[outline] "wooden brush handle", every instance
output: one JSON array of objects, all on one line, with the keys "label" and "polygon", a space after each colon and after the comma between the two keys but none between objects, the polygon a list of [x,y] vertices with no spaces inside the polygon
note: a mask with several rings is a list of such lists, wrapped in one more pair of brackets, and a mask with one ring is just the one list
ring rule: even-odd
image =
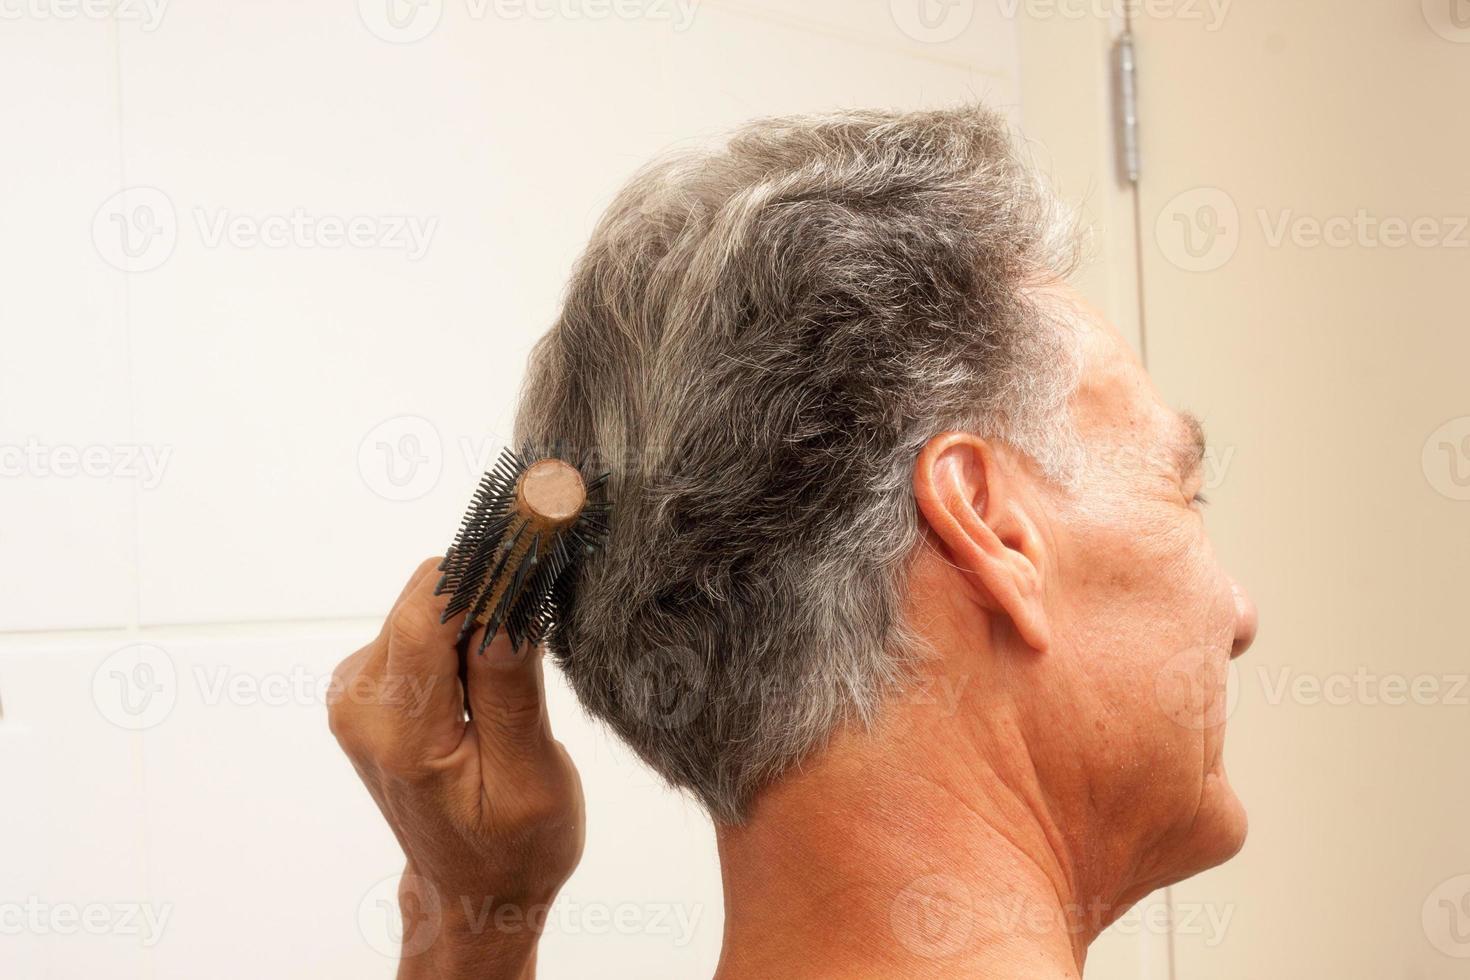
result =
[{"label": "wooden brush handle", "polygon": [[574,523],[580,515],[587,502],[587,493],[582,477],[577,468],[559,459],[549,458],[534,463],[522,474],[517,482],[516,510],[532,522],[533,530],[559,532]]},{"label": "wooden brush handle", "polygon": [[548,458],[531,464],[517,480],[514,513],[527,524],[517,538],[505,566],[507,573],[487,585],[493,589],[476,622],[485,626],[499,605],[504,591],[514,579],[513,572],[525,558],[533,540],[548,541],[550,537],[575,523],[587,503],[586,487],[577,468],[558,459]]}]

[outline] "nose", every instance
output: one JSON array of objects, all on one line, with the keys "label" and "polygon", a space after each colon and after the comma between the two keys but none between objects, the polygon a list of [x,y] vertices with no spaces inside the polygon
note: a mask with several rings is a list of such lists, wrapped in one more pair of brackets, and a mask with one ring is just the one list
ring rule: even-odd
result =
[{"label": "nose", "polygon": [[1234,640],[1231,655],[1232,659],[1240,656],[1246,652],[1255,640],[1258,627],[1258,611],[1253,601],[1244,589],[1237,582],[1232,582],[1232,590],[1236,608]]}]

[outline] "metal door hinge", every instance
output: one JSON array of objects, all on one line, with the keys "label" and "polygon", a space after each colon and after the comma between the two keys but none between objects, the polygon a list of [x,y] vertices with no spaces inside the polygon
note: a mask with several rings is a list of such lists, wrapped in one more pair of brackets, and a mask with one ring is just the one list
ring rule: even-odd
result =
[{"label": "metal door hinge", "polygon": [[1136,55],[1133,38],[1130,32],[1125,32],[1118,37],[1115,45],[1116,107],[1117,140],[1120,170],[1129,183],[1138,183],[1140,168],[1138,139],[1137,84]]}]

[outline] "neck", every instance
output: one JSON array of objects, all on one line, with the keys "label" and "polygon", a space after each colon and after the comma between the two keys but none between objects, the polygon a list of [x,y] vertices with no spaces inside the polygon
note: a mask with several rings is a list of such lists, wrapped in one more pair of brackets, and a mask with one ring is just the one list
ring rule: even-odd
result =
[{"label": "neck", "polygon": [[[1057,980],[1080,977],[1087,945],[1102,927],[1080,902],[1075,866],[1029,765],[998,766],[966,749],[977,742],[956,737],[926,711],[894,711],[873,733],[840,733],[825,751],[763,792],[746,824],[718,828],[726,915],[724,945],[716,980],[743,980],[775,976],[920,978],[958,976]],[[991,717],[997,728],[989,744],[1007,745],[1006,724]]]}]

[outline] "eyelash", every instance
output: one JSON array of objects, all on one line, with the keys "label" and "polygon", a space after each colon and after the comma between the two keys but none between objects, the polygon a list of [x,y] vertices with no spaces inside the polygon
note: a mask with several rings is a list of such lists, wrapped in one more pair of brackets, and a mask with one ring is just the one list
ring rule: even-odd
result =
[{"label": "eyelash", "polygon": [[1210,503],[1209,499],[1202,492],[1194,494],[1193,502],[1201,507],[1206,506]]}]

